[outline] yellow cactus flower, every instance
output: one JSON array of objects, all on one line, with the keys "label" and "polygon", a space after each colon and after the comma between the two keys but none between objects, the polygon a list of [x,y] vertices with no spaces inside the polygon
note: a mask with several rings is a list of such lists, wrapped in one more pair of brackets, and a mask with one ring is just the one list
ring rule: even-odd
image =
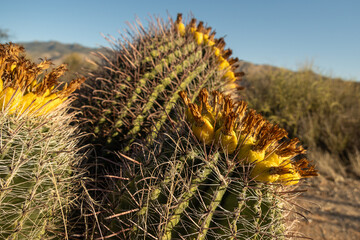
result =
[{"label": "yellow cactus flower", "polygon": [[248,158],[248,162],[251,163],[256,163],[264,160],[265,156],[265,151],[263,150],[258,151],[256,150],[250,150],[249,153]]},{"label": "yellow cactus flower", "polygon": [[229,68],[230,67],[230,63],[224,58],[223,57],[219,57],[218,59],[219,67],[218,65],[219,70],[225,70]]},{"label": "yellow cactus flower", "polygon": [[278,177],[277,181],[285,185],[290,186],[288,185],[293,185],[298,184],[301,178],[301,177],[300,173],[296,172],[292,172],[290,173],[279,175],[279,179]]},{"label": "yellow cactus flower", "polygon": [[194,18],[192,19],[191,20],[188,27],[189,27],[189,32],[193,34],[197,29],[196,28],[196,19]]},{"label": "yellow cactus flower", "polygon": [[210,107],[207,90],[202,88],[199,93],[198,100],[199,106],[191,103],[184,91],[179,94],[190,110],[193,120],[191,127],[193,133],[199,141],[208,145],[213,143],[222,148],[219,151],[235,155],[239,163],[243,163],[252,165],[252,170],[250,174],[254,180],[266,183],[277,183],[285,185],[295,185],[303,178],[317,176],[317,171],[314,166],[310,164],[306,158],[299,159],[294,157],[305,152],[304,148],[298,145],[299,141],[297,138],[289,140],[286,131],[278,126],[270,123],[254,110],[251,109],[247,111],[247,103],[243,101],[234,102],[230,97],[217,91],[212,92],[213,99]]},{"label": "yellow cactus flower", "polygon": [[207,145],[211,144],[214,138],[214,129],[213,127],[208,120],[204,119],[203,120],[202,122],[197,122],[192,125],[192,130],[194,134],[197,138],[199,140]]},{"label": "yellow cactus flower", "polygon": [[11,66],[11,70],[9,71],[13,72],[14,68],[15,70],[16,64],[17,63],[13,63]]},{"label": "yellow cactus flower", "polygon": [[209,35],[211,31],[211,27],[210,27],[206,28],[206,29],[203,36],[204,41],[204,45],[208,45],[209,39],[211,35]]},{"label": "yellow cactus flower", "polygon": [[215,42],[212,40],[210,38],[207,42],[207,44],[210,48],[211,47],[215,45]]},{"label": "yellow cactus flower", "polygon": [[237,80],[237,79],[234,72],[230,70],[226,72],[223,76],[223,78],[227,80],[229,82],[233,82]]},{"label": "yellow cactus flower", "polygon": [[202,45],[204,40],[204,35],[203,30],[204,32],[203,22],[201,22],[203,21],[199,22],[198,26],[195,32],[193,33],[194,35],[195,40],[198,45]]},{"label": "yellow cactus flower", "polygon": [[39,99],[34,93],[30,92],[22,97],[22,101],[21,112],[22,113],[28,109],[29,108],[34,107],[39,104]]},{"label": "yellow cactus flower", "polygon": [[209,105],[208,100],[209,92],[204,88],[200,90],[199,94],[198,99],[200,103],[200,108],[199,110],[202,116],[203,117],[209,121],[213,126],[215,122],[215,116],[214,116],[212,107]]},{"label": "yellow cactus flower", "polygon": [[254,180],[262,182],[272,183],[278,180],[279,176],[279,174],[276,174],[276,169],[278,166],[276,163],[267,161],[261,161],[259,162],[255,163],[250,175]]},{"label": "yellow cactus flower", "polygon": [[210,35],[208,39],[206,42],[204,40],[204,44],[205,42],[207,46],[211,47],[215,45],[215,42],[211,37]]},{"label": "yellow cactus flower", "polygon": [[248,157],[250,152],[252,148],[255,144],[255,140],[256,141],[254,137],[250,136],[241,135],[239,139],[239,144],[241,144],[238,153],[237,158],[241,161],[242,161]]},{"label": "yellow cactus flower", "polygon": [[223,151],[229,153],[227,154],[232,154],[236,149],[238,142],[238,140],[235,132],[233,131],[229,133],[231,134],[227,134],[223,132],[223,128],[222,130],[221,128],[217,130],[215,134],[215,138],[225,151]]},{"label": "yellow cactus flower", "polygon": [[7,88],[5,88],[0,94],[0,101],[2,109],[8,109],[9,112],[7,113],[12,114],[16,111],[17,108],[20,104],[22,100],[22,96],[19,90],[9,87]]},{"label": "yellow cactus flower", "polygon": [[223,50],[225,46],[225,42],[223,38],[218,38],[220,39],[217,39],[214,46],[213,47],[214,54],[217,58],[218,57],[222,56]]},{"label": "yellow cactus flower", "polygon": [[175,21],[176,30],[182,37],[185,36],[186,30],[185,26],[182,22],[182,15],[180,12],[177,16],[176,23]]},{"label": "yellow cactus flower", "polygon": [[194,33],[194,37],[196,41],[197,44],[200,45],[203,43],[203,33],[197,31],[195,32]]},{"label": "yellow cactus flower", "polygon": [[192,129],[193,133],[197,138],[200,141],[206,144],[206,145],[210,145],[212,142],[214,138],[214,128],[213,126],[206,118],[202,117],[197,106],[198,105],[192,104],[190,102],[189,106],[194,118],[194,122],[192,125]]},{"label": "yellow cactus flower", "polygon": [[187,107],[185,111],[186,120],[191,124],[195,121],[190,109],[189,104],[190,102],[191,104],[191,102],[187,95],[185,91],[180,91],[179,94],[182,99],[184,103]]},{"label": "yellow cactus flower", "polygon": [[50,97],[46,97],[41,105],[41,108],[39,108],[39,112],[38,115],[42,115],[46,114],[50,112],[61,104],[66,99],[62,99],[58,98],[55,94],[54,98]]},{"label": "yellow cactus flower", "polygon": [[24,51],[23,47],[9,43],[9,44],[0,44],[0,62],[2,65],[0,69],[0,104],[2,111],[7,110],[7,113],[12,114],[34,113],[36,115],[43,115],[53,110],[63,102],[74,91],[85,81],[85,78],[77,79],[73,80],[70,84],[66,84],[62,89],[57,79],[67,70],[65,65],[61,65],[49,72],[43,72],[50,67],[51,62],[46,60],[38,64],[33,63],[24,57],[20,56]]},{"label": "yellow cactus flower", "polygon": [[[298,183],[301,178],[301,176],[294,165],[293,165],[291,160],[287,159],[286,160],[282,160],[277,154],[273,154],[274,156],[278,156],[278,161],[276,162],[281,162],[278,167],[277,171],[279,175],[277,182],[281,183],[285,185],[294,185]],[[277,159],[273,157],[270,159],[274,160]]]},{"label": "yellow cactus flower", "polygon": [[220,56],[221,54],[221,49],[219,49],[219,48],[214,46],[213,49],[215,57],[216,56]]},{"label": "yellow cactus flower", "polygon": [[216,142],[222,147],[223,151],[229,153],[227,154],[231,154],[236,150],[238,143],[238,139],[235,132],[233,128],[234,127],[235,117],[236,119],[235,113],[233,113],[226,117],[224,125],[216,131],[215,136]]},{"label": "yellow cactus flower", "polygon": [[265,158],[265,160],[270,162],[274,162],[279,165],[284,161],[274,152],[272,153]]},{"label": "yellow cactus flower", "polygon": [[285,185],[293,185],[297,184],[300,180],[300,179],[314,176],[317,176],[317,170],[315,170],[314,166],[309,166],[309,161],[305,158],[304,158],[292,161],[288,159],[284,160],[278,168],[277,171],[279,175],[279,179],[277,181]]}]

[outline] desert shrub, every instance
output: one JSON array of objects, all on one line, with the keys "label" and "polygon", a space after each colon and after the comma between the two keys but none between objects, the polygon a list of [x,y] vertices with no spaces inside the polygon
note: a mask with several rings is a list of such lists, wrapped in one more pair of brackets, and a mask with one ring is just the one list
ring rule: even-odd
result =
[{"label": "desert shrub", "polygon": [[261,72],[259,66],[243,65],[242,70],[248,73],[246,79],[247,91],[245,91],[245,98],[249,101],[251,106],[274,122],[278,123],[288,131],[291,136],[299,136],[310,149],[318,149],[328,153],[339,160],[343,166],[347,168],[349,173],[358,173],[350,166],[354,166],[354,155],[360,148],[360,133],[358,130],[360,126],[360,85],[358,82],[348,81],[323,76],[314,72],[311,67],[306,67],[296,72],[278,68],[265,67]]},{"label": "desert shrub", "polygon": [[63,62],[67,65],[68,71],[61,80],[67,82],[72,81],[70,80],[77,77],[80,75],[84,75],[87,71],[92,70],[94,70],[94,65],[93,65],[87,61],[87,58],[91,58],[91,56],[86,56],[81,54],[77,52],[73,52],[65,56]]}]

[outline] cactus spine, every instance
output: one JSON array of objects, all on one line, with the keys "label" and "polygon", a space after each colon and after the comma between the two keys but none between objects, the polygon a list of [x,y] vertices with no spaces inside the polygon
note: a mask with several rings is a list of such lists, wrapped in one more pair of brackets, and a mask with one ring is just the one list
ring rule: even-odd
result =
[{"label": "cactus spine", "polygon": [[[224,50],[224,39],[214,39],[214,33],[201,22],[197,26],[194,18],[185,27],[180,13],[175,22],[153,25],[147,30],[141,25],[135,27],[138,31],[131,40],[124,37],[109,56],[102,56],[98,71],[92,74],[92,83],[80,92],[79,107],[83,106],[83,128],[86,132],[94,133],[90,140],[97,146],[95,152],[100,158],[93,157],[93,161],[88,163],[96,165],[95,176],[103,175],[96,183],[96,192],[90,196],[100,202],[98,209],[92,211],[92,216],[96,216],[97,225],[93,234],[103,238],[126,239],[271,239],[276,238],[285,239],[285,212],[282,208],[282,199],[275,193],[307,176],[316,175],[316,171],[306,160],[292,161],[293,156],[304,153],[297,140],[286,140],[286,131],[269,123],[253,111],[247,111],[246,103],[242,101],[234,103],[235,90],[239,88],[235,83],[243,74],[234,72],[236,59],[230,59],[231,50]],[[205,87],[212,90],[222,89],[226,94],[213,91],[212,102]],[[186,107],[184,111],[178,104],[180,97],[184,100]],[[277,162],[270,161],[270,153]],[[99,171],[99,165],[105,167]]]},{"label": "cactus spine", "polygon": [[44,61],[39,64],[34,64],[22,56],[24,48],[11,44],[0,45],[0,104],[1,110],[0,117],[1,121],[0,128],[1,133],[0,178],[0,239],[68,239],[68,211],[76,196],[74,191],[78,184],[74,167],[78,165],[80,159],[76,152],[77,146],[76,128],[71,126],[72,116],[66,113],[66,103],[63,103],[69,95],[84,80],[76,79],[60,91],[57,80],[66,69],[63,65],[47,73],[43,71],[51,65],[50,61]]}]

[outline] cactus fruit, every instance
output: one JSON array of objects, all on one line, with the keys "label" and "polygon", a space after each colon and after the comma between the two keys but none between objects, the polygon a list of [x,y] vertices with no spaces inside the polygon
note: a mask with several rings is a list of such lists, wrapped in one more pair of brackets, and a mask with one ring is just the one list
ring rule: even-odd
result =
[{"label": "cactus fruit", "polygon": [[74,167],[78,165],[80,159],[76,152],[77,146],[76,127],[70,126],[73,116],[66,113],[66,99],[85,79],[77,79],[60,89],[60,85],[57,80],[65,70],[65,66],[61,65],[49,72],[43,71],[50,67],[51,62],[46,60],[38,64],[33,63],[22,55],[24,50],[22,47],[10,43],[0,45],[0,109],[1,126],[0,187],[0,239],[67,239],[68,210],[75,198],[75,190],[78,184]]},{"label": "cactus fruit", "polygon": [[[93,176],[97,181],[90,183],[91,192],[89,197],[97,202],[88,216],[95,217],[91,225],[93,234],[100,239],[270,239],[276,238],[285,239],[286,229],[285,220],[287,213],[284,201],[285,193],[280,196],[279,192],[298,182],[302,178],[316,175],[316,171],[304,157],[299,160],[293,157],[304,153],[304,149],[298,145],[298,139],[288,140],[286,131],[268,122],[253,110],[247,110],[246,102],[237,100],[237,85],[232,85],[244,74],[233,72],[237,59],[230,59],[231,50],[224,50],[225,43],[223,39],[214,39],[214,33],[201,22],[197,26],[194,18],[185,27],[180,13],[175,21],[164,25],[160,19],[147,30],[141,24],[134,27],[136,31],[131,39],[124,37],[107,56],[103,55],[97,71],[90,74],[89,85],[80,91],[77,105],[82,111],[82,129],[92,135],[89,139],[95,146],[94,155],[89,157],[89,164],[94,165]],[[184,100],[185,108],[180,108],[179,99]],[[211,89],[211,97],[206,89]]]}]

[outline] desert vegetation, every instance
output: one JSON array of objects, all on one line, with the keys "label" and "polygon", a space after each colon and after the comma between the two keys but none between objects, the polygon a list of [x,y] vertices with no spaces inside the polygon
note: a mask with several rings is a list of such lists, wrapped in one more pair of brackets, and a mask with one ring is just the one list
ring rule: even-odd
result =
[{"label": "desert vegetation", "polygon": [[309,154],[313,157],[322,173],[329,175],[339,174],[345,176],[360,177],[360,171],[359,158],[360,138],[360,83],[353,81],[347,81],[337,78],[328,77],[314,72],[311,66],[304,67],[295,72],[286,69],[242,63],[241,69],[247,73],[244,85],[248,88],[244,92],[244,98],[248,100],[251,106],[272,121],[278,123],[288,131],[291,136],[298,136],[309,150]]}]

